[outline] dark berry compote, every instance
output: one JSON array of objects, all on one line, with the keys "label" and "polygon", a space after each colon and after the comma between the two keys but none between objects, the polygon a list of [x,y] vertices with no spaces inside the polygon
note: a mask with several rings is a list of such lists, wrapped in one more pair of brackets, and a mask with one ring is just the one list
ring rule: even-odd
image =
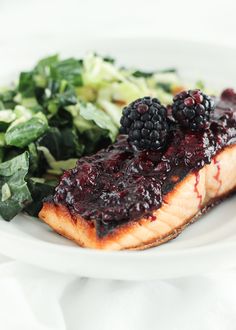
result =
[{"label": "dark berry compote", "polygon": [[56,190],[53,199],[54,203],[66,205],[73,216],[79,215],[96,226],[97,233],[101,237],[109,233],[118,226],[128,222],[151,216],[153,211],[161,207],[163,198],[179,182],[189,173],[197,170],[210,163],[213,156],[220,150],[226,146],[236,143],[236,100],[235,93],[229,89],[222,93],[221,98],[213,100],[198,90],[183,92],[174,98],[172,109],[172,114],[167,113],[166,108],[156,99],[148,97],[137,100],[124,109],[121,121],[122,129],[116,143],[92,156],[88,156],[78,160],[76,167],[64,173]]}]

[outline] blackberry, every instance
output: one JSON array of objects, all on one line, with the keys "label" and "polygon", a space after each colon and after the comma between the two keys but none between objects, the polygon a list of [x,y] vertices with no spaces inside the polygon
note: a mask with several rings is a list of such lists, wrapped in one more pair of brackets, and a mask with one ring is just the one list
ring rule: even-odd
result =
[{"label": "blackberry", "polygon": [[209,96],[201,92],[199,89],[194,90],[184,91],[176,95],[173,100],[172,113],[173,116],[180,126],[189,129],[193,131],[202,130],[208,127],[211,113],[214,109],[214,103],[213,99]]},{"label": "blackberry", "polygon": [[231,88],[228,88],[226,89],[222,92],[221,97],[222,100],[231,102],[236,104],[236,92],[235,90]]},{"label": "blackberry", "polygon": [[167,112],[166,108],[162,105],[158,99],[149,97],[145,97],[132,102],[131,104],[124,108],[123,113],[121,120],[121,133],[128,135],[128,139],[129,143],[137,148],[137,149],[142,150],[146,149],[155,150],[159,149],[164,146],[167,138],[168,133]]}]

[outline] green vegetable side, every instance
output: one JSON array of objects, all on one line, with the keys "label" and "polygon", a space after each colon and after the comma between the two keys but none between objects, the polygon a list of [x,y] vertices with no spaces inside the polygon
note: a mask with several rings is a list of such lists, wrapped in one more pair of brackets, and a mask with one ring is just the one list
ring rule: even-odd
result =
[{"label": "green vegetable side", "polygon": [[158,72],[146,72],[116,67],[113,59],[103,57],[93,54],[89,54],[83,60],[71,58],[61,61],[57,55],[40,60],[32,71],[20,73],[17,84],[13,87],[0,90],[0,214],[2,218],[9,221],[17,214],[23,210],[36,217],[40,209],[42,199],[52,194],[60,176],[64,170],[74,167],[78,158],[86,154],[90,154],[115,141],[119,129],[119,125],[122,109],[126,104],[140,97],[148,95],[159,98],[165,105],[172,101],[173,94],[182,89],[182,85],[176,71],[172,69]]}]

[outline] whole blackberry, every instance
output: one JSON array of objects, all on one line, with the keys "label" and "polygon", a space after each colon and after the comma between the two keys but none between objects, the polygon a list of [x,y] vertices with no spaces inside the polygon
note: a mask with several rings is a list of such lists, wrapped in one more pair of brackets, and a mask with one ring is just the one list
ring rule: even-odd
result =
[{"label": "whole blackberry", "polygon": [[161,105],[159,100],[155,98],[148,97],[144,97],[133,102],[131,104],[124,108],[123,113],[121,120],[121,133],[128,134],[128,140],[130,144],[134,145],[137,149],[141,150],[148,149],[155,150],[159,149],[164,146],[166,141],[168,132],[167,115],[167,111],[165,107]]},{"label": "whole blackberry", "polygon": [[222,100],[231,102],[236,104],[236,92],[235,90],[231,88],[228,88],[226,89],[222,92],[221,97]]},{"label": "whole blackberry", "polygon": [[201,92],[201,91],[197,89],[195,90],[183,91],[175,96],[173,100],[172,114],[175,119],[182,127],[187,128],[193,131],[205,129],[208,125],[210,119],[210,115],[214,108],[214,103],[213,99],[209,96]]}]

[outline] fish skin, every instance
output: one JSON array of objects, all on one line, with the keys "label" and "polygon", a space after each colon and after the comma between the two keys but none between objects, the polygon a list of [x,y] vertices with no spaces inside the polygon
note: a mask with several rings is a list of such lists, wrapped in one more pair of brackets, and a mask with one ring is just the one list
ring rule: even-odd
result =
[{"label": "fish skin", "polygon": [[58,233],[72,240],[82,247],[110,250],[122,250],[126,249],[141,250],[162,244],[177,236],[186,226],[195,221],[207,207],[236,190],[236,145],[232,145],[224,148],[213,158],[210,164],[206,165],[198,171],[189,174],[166,195],[163,198],[163,203],[161,207],[152,213],[156,220],[149,219],[144,218],[136,221],[131,221],[119,227],[115,228],[113,232],[101,238],[97,236],[95,227],[93,222],[87,221],[80,216],[72,216],[67,208],[62,205],[57,205],[52,202],[45,202],[42,209],[39,214],[39,217]]}]

